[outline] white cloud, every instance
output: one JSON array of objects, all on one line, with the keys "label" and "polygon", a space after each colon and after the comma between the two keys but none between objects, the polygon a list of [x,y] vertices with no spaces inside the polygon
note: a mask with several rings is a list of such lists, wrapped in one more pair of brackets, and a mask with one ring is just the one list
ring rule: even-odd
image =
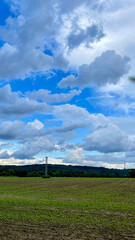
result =
[{"label": "white cloud", "polygon": [[73,49],[79,46],[81,45],[79,44],[85,44],[86,47],[90,47],[92,42],[100,41],[101,38],[105,36],[104,35],[102,27],[98,25],[94,24],[92,24],[92,25],[88,27],[84,30],[83,29],[79,29],[79,26],[77,30],[76,28],[76,24],[72,31],[69,35],[67,41],[67,42],[69,49]]},{"label": "white cloud", "polygon": [[120,152],[127,151],[129,148],[129,141],[128,136],[117,127],[115,125],[109,124],[107,125],[109,126],[99,128],[92,132],[90,135],[86,136],[84,145],[83,146],[85,150],[90,151],[95,150],[101,152],[106,152],[104,153],[111,152]]},{"label": "white cloud", "polygon": [[67,155],[68,156],[63,159],[63,163],[68,163],[76,164],[80,165],[78,164],[83,164],[84,157],[83,154],[83,149],[81,148],[76,148],[76,149],[69,151],[71,152]]},{"label": "white cloud", "polygon": [[17,139],[21,132],[22,128],[24,125],[25,124],[21,121],[7,121],[3,122],[0,126],[0,139],[7,140],[13,140]]},{"label": "white cloud", "polygon": [[11,103],[3,105],[1,103],[0,108],[0,117],[5,118],[10,118],[12,117],[19,118],[23,116],[28,115],[35,113],[45,113],[48,109],[46,103],[40,103],[36,101],[32,100],[30,100],[27,98],[23,99],[23,98],[21,99],[13,105]]},{"label": "white cloud", "polygon": [[[78,8],[82,13],[84,8],[92,11],[99,12],[103,6],[105,1],[92,0],[92,1],[84,0],[86,1],[78,0],[71,1],[61,0],[50,1],[34,0],[29,0],[29,2],[25,0],[23,2],[16,0],[9,0],[8,2],[11,10],[16,17],[10,16],[6,19],[6,24],[0,27],[0,35],[5,44],[0,50],[0,63],[1,67],[0,72],[0,78],[8,79],[8,80],[20,78],[23,79],[39,72],[45,73],[45,71],[54,68],[61,68],[65,69],[68,65],[68,61],[65,58],[66,53],[63,48],[67,41],[67,36],[65,40],[63,45],[61,38],[61,33],[62,29],[66,30],[64,19],[66,17],[72,19],[71,25],[74,25],[74,20],[73,16],[77,14]],[[93,43],[94,39],[99,41],[102,36],[102,28],[98,27],[94,27],[94,23],[91,27],[87,28],[86,32],[82,33],[83,37],[82,42],[88,43],[89,41]],[[45,47],[51,50],[54,56],[49,56],[44,53]],[[71,42],[69,39],[70,44],[71,46]]]},{"label": "white cloud", "polygon": [[28,122],[27,126],[28,124],[28,127],[31,127],[33,129],[39,130],[44,128],[43,122],[42,124],[39,120],[35,119],[34,122]]},{"label": "white cloud", "polygon": [[53,61],[52,57],[48,56],[43,53],[38,49],[33,49],[28,51],[25,49],[20,49],[16,46],[17,47],[7,44],[7,43],[1,48],[0,49],[0,63],[1,67],[0,72],[0,78],[3,79],[11,80],[16,78],[21,78],[23,79],[31,75],[32,72],[37,73],[35,72],[41,71],[45,72],[51,66],[52,66]]},{"label": "white cloud", "polygon": [[[51,113],[52,111],[52,107],[47,104],[52,103],[56,103],[67,102],[71,100],[74,96],[78,96],[81,92],[80,90],[71,90],[69,93],[53,94],[49,91],[46,89],[41,89],[37,91],[29,92],[27,92],[23,94],[20,92],[12,92],[11,88],[9,84],[5,85],[5,86],[0,88],[0,118],[9,118],[13,117],[20,118],[20,117],[34,114],[42,114]],[[57,108],[57,105],[56,107],[53,108]],[[59,107],[62,108],[62,107],[63,106]]]},{"label": "white cloud", "polygon": [[128,63],[130,58],[126,57],[122,57],[119,55],[114,52],[116,51],[109,51],[109,50],[105,52],[99,57],[98,57],[89,65],[86,64],[79,67],[79,70],[78,77],[74,77],[70,76],[61,80],[61,82],[57,85],[62,88],[69,86],[72,87],[80,86],[78,87],[84,87],[93,85],[102,86],[108,84],[106,83],[111,83],[115,84],[119,81],[121,77],[127,73],[128,73],[129,67]]},{"label": "white cloud", "polygon": [[12,92],[11,89],[10,85],[3,86],[5,87],[0,88],[0,118],[9,118],[14,117],[19,118],[23,116],[28,115],[35,113],[39,113],[41,114],[46,112],[47,110],[48,112],[48,107],[46,103],[44,102],[39,102],[35,100],[29,99],[29,98],[24,96],[19,92]]},{"label": "white cloud", "polygon": [[87,110],[81,107],[79,107],[75,105],[65,104],[66,105],[62,105],[54,106],[52,112],[52,113],[57,119],[71,122],[77,120],[77,121],[81,120],[83,121],[87,121],[89,117],[89,114]]},{"label": "white cloud", "polygon": [[70,91],[69,93],[52,94],[51,95],[51,91],[43,89],[39,89],[41,90],[31,92],[27,92],[26,95],[27,96],[32,99],[37,100],[41,100],[47,103],[56,103],[67,102],[71,100],[74,96],[78,96],[81,92],[80,90],[75,90],[75,89]]},{"label": "white cloud", "polygon": [[57,150],[57,148],[55,146],[55,142],[53,138],[54,137],[46,137],[43,136],[39,137],[35,139],[27,141],[24,143],[22,148],[16,151],[12,154],[12,157],[21,159],[31,159],[35,158],[34,156],[39,153],[42,152],[51,152],[55,150]]}]

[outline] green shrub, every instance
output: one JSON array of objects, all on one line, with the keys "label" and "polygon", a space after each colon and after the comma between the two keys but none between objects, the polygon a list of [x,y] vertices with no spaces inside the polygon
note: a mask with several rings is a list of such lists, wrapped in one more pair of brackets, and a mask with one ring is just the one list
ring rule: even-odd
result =
[{"label": "green shrub", "polygon": [[43,175],[42,178],[50,178],[50,175]]}]

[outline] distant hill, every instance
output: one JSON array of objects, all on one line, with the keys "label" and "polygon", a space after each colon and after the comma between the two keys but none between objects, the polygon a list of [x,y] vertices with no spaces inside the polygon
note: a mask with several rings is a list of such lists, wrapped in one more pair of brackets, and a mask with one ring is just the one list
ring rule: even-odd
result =
[{"label": "distant hill", "polygon": [[[124,170],[116,169],[110,169],[102,167],[83,166],[63,165],[52,164],[48,164],[48,174],[51,176],[64,177],[128,177],[129,175],[130,169],[122,169]],[[46,164],[33,164],[35,165],[30,165],[18,166],[14,165],[10,166],[0,166],[0,176],[21,176],[36,177],[44,175],[45,165]]]}]

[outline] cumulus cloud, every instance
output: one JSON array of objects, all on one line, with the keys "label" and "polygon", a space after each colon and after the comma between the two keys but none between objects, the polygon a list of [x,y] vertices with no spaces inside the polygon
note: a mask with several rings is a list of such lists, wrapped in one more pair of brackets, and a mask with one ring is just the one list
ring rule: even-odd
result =
[{"label": "cumulus cloud", "polygon": [[64,124],[60,127],[58,128],[59,127],[52,128],[56,131],[55,132],[63,133],[61,132],[70,132],[78,128],[85,128],[88,124],[88,122],[77,122],[75,123],[74,123],[70,124],[72,123]]},{"label": "cumulus cloud", "polygon": [[103,127],[96,130],[86,137],[84,145],[84,149],[89,151],[94,150],[101,152],[122,152],[127,150],[129,146],[128,145],[129,139],[128,141],[128,136],[115,126],[110,124],[106,127]]},{"label": "cumulus cloud", "polygon": [[71,150],[69,154],[63,159],[63,163],[67,163],[78,164],[83,164],[84,157],[83,154],[83,149],[81,148],[78,148]]},{"label": "cumulus cloud", "polygon": [[42,137],[39,137],[33,140],[27,141],[24,143],[22,148],[16,151],[12,154],[12,157],[19,159],[32,159],[34,158],[36,154],[43,152],[51,152],[55,150],[57,150],[57,146],[56,148],[55,145],[54,141],[52,137],[47,137],[49,138],[44,137],[40,136]]},{"label": "cumulus cloud", "polygon": [[[30,0],[29,3],[25,0],[23,2],[16,0],[7,1],[13,14],[6,19],[6,24],[0,27],[0,35],[5,44],[0,48],[0,78],[10,80],[19,78],[23,79],[26,77],[36,74],[40,72],[44,73],[48,70],[55,68],[60,68],[64,69],[68,67],[68,62],[63,51],[63,47],[64,45],[61,40],[61,32],[66,32],[65,20],[65,16],[72,19],[72,15],[75,15],[77,9],[85,8],[93,10],[98,11],[103,7],[105,1],[91,0],[92,1],[84,0],[86,1],[78,0],[71,1],[61,0],[52,0],[48,1],[36,0]],[[84,32],[79,33],[82,38],[82,42],[86,44],[95,40],[99,40],[102,36],[102,31],[97,25],[92,25]],[[52,53],[52,57],[45,53],[45,49],[50,49]],[[73,46],[70,35],[73,33],[70,33],[68,39],[70,47]],[[77,39],[80,37],[78,35]]]},{"label": "cumulus cloud", "polygon": [[92,25],[86,28],[86,30],[81,29],[77,29],[77,33],[75,28],[74,30],[73,28],[73,30],[68,37],[67,42],[67,46],[68,44],[69,49],[73,49],[77,47],[81,44],[85,44],[86,47],[90,47],[91,46],[90,44],[97,41],[100,41],[101,38],[105,36],[104,35],[102,27],[98,25],[94,24],[92,24]]},{"label": "cumulus cloud", "polygon": [[11,89],[10,85],[3,86],[5,87],[0,88],[0,118],[9,118],[14,117],[19,118],[23,116],[28,115],[35,113],[45,113],[48,109],[48,107],[46,103],[44,102],[39,102],[37,101],[24,96],[19,92],[12,92]]},{"label": "cumulus cloud", "polygon": [[117,126],[112,123],[109,119],[100,114],[96,116],[94,116],[95,120],[94,123],[92,120],[91,122],[92,126],[90,134],[86,136],[84,140],[84,144],[82,144],[82,147],[87,151],[96,151],[104,153],[122,152],[133,151],[134,151],[135,147],[134,146],[135,142],[133,137],[132,139],[127,133],[122,130]]},{"label": "cumulus cloud", "polygon": [[[54,145],[57,143],[59,146],[59,144],[63,145],[68,139],[72,139],[77,136],[76,135],[75,131],[79,128],[86,128],[89,124],[89,114],[85,109],[77,107],[78,106],[66,104],[68,105],[53,106],[50,113],[57,119],[55,120],[60,120],[60,122],[59,126],[49,126],[47,127],[48,129],[45,128],[43,123],[37,119],[26,124],[23,123],[23,121],[7,121],[3,122],[0,126],[0,138],[5,140],[15,140],[22,141],[19,143],[23,144],[27,141],[33,139],[37,139],[42,136],[43,137],[47,136],[46,137],[52,136],[56,137],[53,139],[57,140]],[[83,123],[82,121],[83,118]]]},{"label": "cumulus cloud", "polygon": [[20,134],[24,125],[25,124],[21,121],[7,121],[3,122],[0,126],[0,139],[7,140],[13,140],[18,139],[18,137]]},{"label": "cumulus cloud", "polygon": [[61,122],[60,126],[51,126],[46,130],[43,123],[36,119],[32,121],[25,124],[21,121],[6,121],[0,125],[0,139],[5,140],[16,140],[22,145],[21,149],[14,152],[12,157],[24,159],[25,158],[33,159],[35,155],[43,151],[65,151],[71,147],[71,149],[75,147],[74,145],[68,147],[67,141],[73,139],[77,136],[76,129],[80,128],[85,129],[89,127],[90,134],[84,138],[84,143],[76,143],[76,146],[83,148],[86,151],[96,151],[105,153],[114,152],[119,152],[134,151],[134,139],[130,138],[126,133],[121,130],[117,126],[110,122],[108,118],[101,114],[93,115],[95,114],[89,114],[89,112],[83,108],[74,105],[67,104],[63,105],[53,106],[50,113],[58,120]]},{"label": "cumulus cloud", "polygon": [[3,118],[9,118],[14,117],[19,118],[23,116],[28,115],[35,113],[45,113],[48,109],[46,103],[39,103],[35,101],[30,100],[26,98],[25,99],[21,99],[13,105],[9,104],[3,105],[1,104],[0,112],[0,116]]},{"label": "cumulus cloud", "polygon": [[37,49],[33,49],[28,52],[24,49],[18,49],[17,46],[12,46],[7,43],[1,48],[0,49],[0,63],[1,67],[0,72],[0,78],[2,79],[6,79],[11,80],[15,78],[21,78],[23,79],[31,75],[31,72],[45,71],[52,66],[53,61],[51,56],[46,55],[39,50]]},{"label": "cumulus cloud", "polygon": [[[5,140],[16,140],[20,141],[20,140],[25,142],[25,141],[29,139],[33,139],[40,136],[44,136],[47,135],[47,131],[45,131],[43,123],[36,119],[32,122],[28,122],[26,125],[23,121],[13,120],[15,121],[4,121],[4,122],[0,124],[0,139]],[[8,143],[2,143],[0,146],[1,149],[6,147],[7,145],[8,147]]]},{"label": "cumulus cloud", "polygon": [[[0,62],[1,66],[0,73],[0,78],[9,79],[7,80],[18,78],[24,78],[38,72],[44,72],[49,69],[54,65],[55,65],[55,61],[53,57],[48,55],[44,53],[44,47],[47,41],[51,38],[55,36],[55,29],[53,25],[56,27],[59,22],[60,21],[56,21],[55,12],[53,8],[53,5],[48,8],[47,3],[43,3],[43,1],[31,2],[22,3],[15,1],[11,1],[14,5],[14,8],[11,10],[19,12],[19,16],[15,17],[9,17],[6,21],[6,26],[0,27],[0,34],[2,38],[6,43],[0,49]],[[36,4],[38,6],[33,9]],[[13,5],[10,5],[11,8]]]},{"label": "cumulus cloud", "polygon": [[52,94],[50,90],[45,89],[41,89],[37,91],[27,92],[23,94],[20,92],[13,92],[9,84],[8,84],[3,87],[0,88],[0,118],[9,118],[14,117],[18,118],[29,115],[36,114],[42,114],[51,113],[52,109],[48,104],[55,103],[67,102],[71,100],[74,96],[78,96],[81,92],[80,90],[71,90],[70,92],[66,93],[56,94]]},{"label": "cumulus cloud", "polygon": [[54,116],[59,119],[62,120],[66,119],[65,122],[69,123],[63,125],[55,131],[59,132],[60,133],[68,131],[71,133],[73,129],[74,130],[80,127],[81,128],[85,128],[89,126],[90,128],[90,134],[86,136],[84,140],[84,144],[77,144],[80,146],[84,148],[84,150],[89,151],[95,151],[107,153],[112,152],[120,152],[133,151],[134,149],[134,139],[131,139],[128,134],[123,131],[118,127],[112,123],[109,119],[102,114],[96,114],[98,115],[90,114],[85,109],[72,105],[67,104],[63,106],[55,106],[53,112]]},{"label": "cumulus cloud", "polygon": [[[22,146],[19,150],[15,150],[13,154],[9,157],[13,157],[17,159],[34,159],[38,153],[44,152],[61,151],[73,151],[69,157],[63,161],[68,161],[71,163],[75,157],[77,163],[81,165],[81,160],[83,156],[79,151],[83,152],[83,150],[91,152],[96,151],[104,153],[112,153],[116,152],[118,153],[131,152],[135,151],[135,143],[134,138],[131,138],[119,128],[110,122],[108,118],[107,118],[101,114],[96,115],[90,114],[85,110],[73,105],[74,106],[67,105],[67,108],[59,108],[62,106],[56,106],[54,113],[56,117],[62,119],[63,123],[58,127],[51,127],[46,130],[43,123],[36,119],[33,122],[29,122],[24,126],[23,122],[19,121],[9,122],[11,121],[4,122],[0,127],[0,138],[4,140],[17,140],[20,145]],[[76,137],[76,129],[80,128],[84,129],[89,126],[90,134],[85,137],[84,141],[81,145],[78,141],[76,144],[72,143],[68,143],[68,141]],[[74,116],[78,113],[76,119]],[[66,117],[66,121],[64,121],[65,115]],[[84,119],[82,123],[82,118]],[[73,157],[71,160],[71,155]]]},{"label": "cumulus cloud", "polygon": [[62,120],[70,122],[74,121],[78,120],[76,121],[81,121],[81,120],[85,122],[89,117],[89,112],[85,109],[81,107],[75,106],[77,105],[63,104],[65,105],[62,105],[54,106],[52,110],[53,117],[54,115],[57,119]]},{"label": "cumulus cloud", "polygon": [[81,92],[81,90],[75,90],[75,89],[70,91],[69,93],[52,94],[51,95],[51,91],[44,89],[39,89],[41,90],[31,92],[27,92],[26,95],[27,96],[31,98],[32,99],[37,100],[41,100],[47,103],[56,103],[67,102],[71,100],[74,96],[78,96]]},{"label": "cumulus cloud", "polygon": [[118,54],[115,53],[115,51],[109,50],[105,52],[100,55],[102,56],[96,58],[90,65],[85,64],[79,67],[78,76],[79,77],[69,76],[67,78],[63,78],[59,84],[57,85],[61,88],[64,88],[69,86],[72,88],[78,86],[83,87],[92,86],[90,85],[102,86],[108,83],[110,84],[111,83],[115,84],[119,81],[121,77],[127,73],[128,73],[129,67],[128,63],[130,58],[126,57],[122,57]]},{"label": "cumulus cloud", "polygon": [[33,129],[39,130],[44,128],[43,122],[42,124],[39,120],[35,119],[34,122],[28,122],[27,126]]},{"label": "cumulus cloud", "polygon": [[[76,136],[75,131],[78,128],[84,128],[86,127],[86,123],[76,123],[62,125],[59,127],[52,127],[47,130],[44,128],[44,124],[38,120],[36,119],[32,122],[28,122],[28,123],[24,125],[25,124],[21,121],[6,121],[2,124],[0,126],[0,139],[7,140],[16,140],[18,144],[19,150],[15,150],[15,152],[13,148],[14,153],[9,156],[6,155],[8,159],[8,157],[12,157],[18,159],[34,159],[36,154],[42,152],[63,151],[67,151],[67,149],[71,149],[75,147],[76,146],[72,143],[68,143],[67,140],[74,138]],[[5,144],[1,144],[1,149],[5,149]],[[3,159],[5,159],[4,156]]]},{"label": "cumulus cloud", "polygon": [[0,88],[0,102],[8,102],[6,103],[12,102],[12,103],[16,101],[18,96],[18,93],[14,92],[13,93],[9,84],[6,85]]}]

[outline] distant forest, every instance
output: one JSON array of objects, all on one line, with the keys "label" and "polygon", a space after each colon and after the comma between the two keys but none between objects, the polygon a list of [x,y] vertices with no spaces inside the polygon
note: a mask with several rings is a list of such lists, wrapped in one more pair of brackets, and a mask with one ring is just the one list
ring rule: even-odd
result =
[{"label": "distant forest", "polygon": [[[102,167],[92,167],[86,166],[58,165],[48,164],[48,175],[51,177],[108,177],[112,178],[125,177],[135,177],[135,169],[122,169],[124,170],[116,169],[110,169]],[[16,165],[8,166],[0,166],[0,176],[9,176],[28,177],[41,177],[45,175],[45,165],[43,164],[35,164],[35,165],[15,166]]]}]

